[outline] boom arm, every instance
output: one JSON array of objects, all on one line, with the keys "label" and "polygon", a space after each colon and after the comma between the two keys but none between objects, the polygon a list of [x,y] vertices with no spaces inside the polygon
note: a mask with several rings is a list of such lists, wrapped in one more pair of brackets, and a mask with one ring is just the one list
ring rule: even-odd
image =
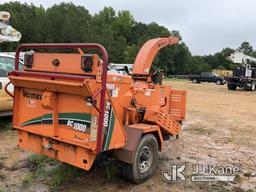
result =
[{"label": "boom arm", "polygon": [[239,52],[235,52],[231,54],[227,59],[232,62],[238,64],[254,64],[255,66],[256,62],[256,58],[243,54],[245,53]]},{"label": "boom arm", "polygon": [[10,12],[0,11],[0,43],[3,42],[18,42],[21,38],[21,33],[19,32],[11,26],[7,24],[10,18]]},{"label": "boom arm", "polygon": [[152,39],[146,42],[140,50],[139,53],[138,53],[133,66],[133,75],[149,75],[153,60],[158,52],[159,52],[159,50],[166,46],[176,44],[180,41],[179,40],[177,37],[173,37],[169,36],[171,37],[158,38]]}]

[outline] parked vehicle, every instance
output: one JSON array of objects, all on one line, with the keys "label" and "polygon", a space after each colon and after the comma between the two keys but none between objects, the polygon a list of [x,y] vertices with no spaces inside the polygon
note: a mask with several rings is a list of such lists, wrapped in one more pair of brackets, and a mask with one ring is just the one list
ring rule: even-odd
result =
[{"label": "parked vehicle", "polygon": [[[0,116],[7,116],[12,114],[13,100],[5,91],[5,87],[8,82],[9,84],[9,80],[7,76],[9,72],[14,70],[15,57],[11,55],[3,53],[0,53]],[[9,92],[13,92],[13,87],[11,84],[8,88]],[[20,60],[20,66],[21,68],[23,64]]]},{"label": "parked vehicle", "polygon": [[235,90],[238,88],[240,88],[249,91],[255,91],[256,89],[256,58],[249,56],[242,54],[244,53],[238,52],[234,52],[236,53],[231,54],[229,58],[228,59],[233,62],[233,63],[238,64],[233,71],[233,75],[227,78],[227,86],[229,90]]},{"label": "parked vehicle", "polygon": [[120,64],[110,63],[108,67],[108,72],[110,73],[114,73],[127,75],[132,73],[132,69],[133,65],[131,64]]},{"label": "parked vehicle", "polygon": [[218,85],[224,85],[226,82],[225,78],[221,76],[218,75],[218,74],[211,72],[201,72],[201,74],[199,75],[190,75],[190,80],[194,83],[199,83],[203,82],[216,83]]}]

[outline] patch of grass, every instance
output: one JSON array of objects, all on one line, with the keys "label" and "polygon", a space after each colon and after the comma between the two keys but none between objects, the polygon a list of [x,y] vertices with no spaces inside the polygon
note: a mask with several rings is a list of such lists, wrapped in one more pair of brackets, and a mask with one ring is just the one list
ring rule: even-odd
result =
[{"label": "patch of grass", "polygon": [[213,130],[212,129],[208,129],[201,126],[195,125],[194,125],[190,127],[189,130],[194,133],[197,134],[209,135],[213,134]]},{"label": "patch of grass", "polygon": [[28,160],[29,161],[29,165],[31,172],[24,178],[23,182],[23,186],[26,186],[31,184],[37,180],[44,180],[50,187],[54,189],[60,185],[73,177],[78,173],[80,169],[67,164],[61,163],[53,159],[46,156],[38,155],[31,155]]},{"label": "patch of grass", "polygon": [[34,179],[32,174],[27,174],[29,175],[26,175],[22,182],[23,186],[27,186],[31,184],[34,180]]},{"label": "patch of grass", "polygon": [[0,172],[0,180],[4,180],[6,178],[6,174],[5,176],[4,174]]},{"label": "patch of grass", "polygon": [[0,192],[4,192],[4,190],[2,189],[0,189]]},{"label": "patch of grass", "polygon": [[119,174],[119,168],[118,166],[115,162],[111,162],[107,167],[106,165],[105,173],[107,180],[112,180],[116,178]]},{"label": "patch of grass", "polygon": [[189,81],[189,79],[185,79],[171,78],[164,78],[163,81],[174,81],[187,82]]},{"label": "patch of grass", "polygon": [[40,168],[46,164],[49,163],[49,164],[53,164],[57,162],[57,161],[53,159],[43,155],[32,154],[34,155],[32,155],[29,157],[29,161],[32,163],[35,163],[33,164],[37,167],[35,168]]},{"label": "patch of grass", "polygon": [[234,138],[228,137],[224,138],[223,138],[225,143],[228,144],[226,143],[230,143],[234,142]]},{"label": "patch of grass", "polygon": [[24,178],[23,183],[24,186],[27,185],[31,184],[34,181],[39,178],[44,178],[47,174],[47,168],[50,168],[48,167],[58,164],[56,163],[58,162],[53,159],[46,156],[39,155],[33,154],[28,159],[28,164],[31,171],[30,174],[29,174]]},{"label": "patch of grass", "polygon": [[49,171],[48,175],[49,175],[51,179],[50,181],[50,185],[54,187],[56,187],[75,176],[79,172],[79,168],[77,168],[67,164],[60,164],[60,165],[56,167]]},{"label": "patch of grass", "polygon": [[[71,181],[71,183],[74,178],[80,177],[85,172],[81,169],[64,163],[61,163],[45,156],[39,155],[31,155],[28,160],[29,161],[30,173],[24,178],[23,182],[23,186],[33,185],[32,184],[37,181],[44,181],[49,187],[51,191],[55,191],[64,183]],[[107,165],[109,166],[104,166],[105,168],[103,172],[102,172],[108,180],[111,180],[116,178],[119,173],[119,168],[116,163],[112,162]]]}]

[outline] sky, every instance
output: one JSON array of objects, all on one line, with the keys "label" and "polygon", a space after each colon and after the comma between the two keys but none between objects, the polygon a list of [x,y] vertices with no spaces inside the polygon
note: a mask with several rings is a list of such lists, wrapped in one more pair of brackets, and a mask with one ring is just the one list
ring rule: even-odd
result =
[{"label": "sky", "polygon": [[[238,48],[242,42],[247,41],[256,48],[256,1],[254,0],[75,0],[71,1],[76,5],[85,6],[88,11],[93,15],[103,9],[106,6],[110,6],[117,10],[129,10],[132,14],[137,22],[141,22],[148,23],[155,22],[166,27],[170,30],[176,30],[180,31],[183,40],[188,46],[193,55],[200,55],[213,54],[216,52],[221,51],[225,47]],[[71,2],[70,0],[20,0],[20,2],[32,3],[36,5],[43,5],[45,8],[61,2]],[[0,0],[0,3],[5,2],[10,2],[7,0]]]}]

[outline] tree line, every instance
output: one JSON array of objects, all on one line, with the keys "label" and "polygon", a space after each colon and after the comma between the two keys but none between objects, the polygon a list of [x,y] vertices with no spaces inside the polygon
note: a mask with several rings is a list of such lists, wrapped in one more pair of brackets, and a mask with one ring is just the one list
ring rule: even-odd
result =
[{"label": "tree line", "polygon": [[[32,4],[24,4],[16,2],[5,3],[0,5],[0,10],[8,11],[12,14],[10,24],[22,33],[22,40],[18,43],[2,43],[0,46],[1,51],[14,51],[19,43],[51,43],[92,42],[99,43],[105,46],[110,56],[110,62],[115,63],[133,63],[140,48],[146,41],[152,38],[172,35],[178,37],[182,40],[182,37],[179,31],[171,31],[164,27],[154,22],[147,24],[141,22],[137,22],[128,10],[116,11],[110,7],[106,7],[97,14],[91,15],[85,7],[81,6],[77,6],[72,3],[63,3],[47,8],[40,6],[39,7]],[[179,44],[174,46],[163,48],[154,61],[154,66],[163,68],[169,74],[187,74],[198,73],[202,71],[210,71],[213,69],[231,69],[235,66],[226,59],[236,49],[226,48],[212,55],[200,56],[193,56],[185,42]],[[237,50],[256,57],[256,53],[248,42],[244,42]]]}]

